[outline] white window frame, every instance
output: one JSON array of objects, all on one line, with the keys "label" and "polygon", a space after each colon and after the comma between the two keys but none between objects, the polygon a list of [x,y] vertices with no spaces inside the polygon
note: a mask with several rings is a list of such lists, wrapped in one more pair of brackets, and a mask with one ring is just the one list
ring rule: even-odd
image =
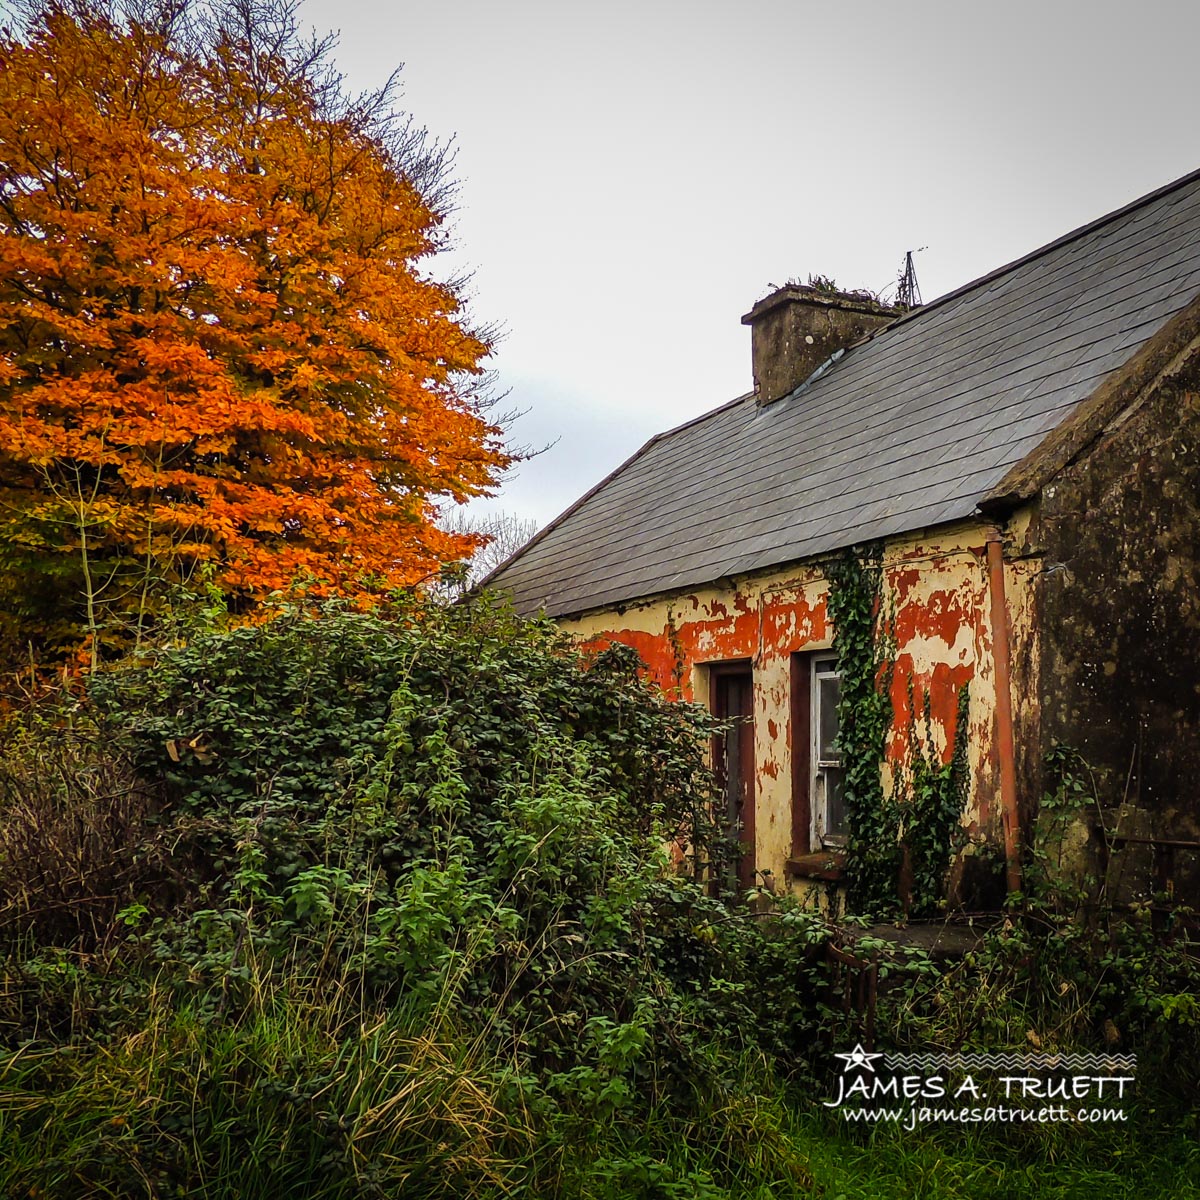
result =
[{"label": "white window frame", "polygon": [[847,839],[847,830],[828,831],[827,782],[829,772],[834,769],[841,771],[843,767],[841,757],[821,759],[821,710],[822,696],[821,679],[841,678],[837,666],[837,656],[832,653],[817,653],[811,661],[810,682],[810,766],[811,844],[813,848],[844,847]]}]

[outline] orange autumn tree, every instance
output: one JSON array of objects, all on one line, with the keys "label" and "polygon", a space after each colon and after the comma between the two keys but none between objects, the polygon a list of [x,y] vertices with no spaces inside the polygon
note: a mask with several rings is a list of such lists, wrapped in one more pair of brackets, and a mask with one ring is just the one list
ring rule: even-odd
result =
[{"label": "orange autumn tree", "polygon": [[416,583],[479,541],[437,528],[438,504],[485,493],[510,460],[488,412],[480,366],[489,342],[465,324],[456,287],[438,282],[422,267],[443,244],[448,197],[444,155],[392,109],[393,89],[351,98],[328,62],[330,42],[304,42],[290,0],[113,0],[38,3],[0,42],[0,659],[97,657],[125,648],[152,628],[167,599],[205,564],[235,612],[249,612],[269,593],[304,578],[319,593],[362,596]]}]

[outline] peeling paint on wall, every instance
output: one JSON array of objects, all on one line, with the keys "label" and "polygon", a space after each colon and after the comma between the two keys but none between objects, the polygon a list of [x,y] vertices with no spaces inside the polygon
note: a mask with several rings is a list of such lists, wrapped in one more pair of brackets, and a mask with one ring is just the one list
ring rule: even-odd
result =
[{"label": "peeling paint on wall", "polygon": [[[778,881],[786,880],[794,846],[792,754],[795,737],[810,734],[792,729],[791,655],[830,647],[833,633],[826,618],[827,580],[819,562],[737,578],[727,586],[654,599],[561,622],[564,627],[592,646],[618,640],[634,648],[646,663],[648,675],[669,694],[707,703],[707,666],[749,660],[754,677],[756,809],[756,861]],[[995,745],[995,696],[985,554],[988,526],[971,522],[889,541],[884,552],[884,591],[894,633],[896,669],[892,697],[897,718],[889,742],[889,759],[901,757],[909,715],[909,679],[919,715],[928,694],[937,750],[949,757],[947,729],[953,729],[959,688],[971,683],[968,729],[971,791],[966,819],[973,831],[993,841],[998,837],[999,781]],[[1037,694],[1033,584],[1039,564],[1029,542],[1034,513],[1027,507],[1007,525],[1006,584],[1014,662],[1014,707],[1019,729],[1036,729]]]}]

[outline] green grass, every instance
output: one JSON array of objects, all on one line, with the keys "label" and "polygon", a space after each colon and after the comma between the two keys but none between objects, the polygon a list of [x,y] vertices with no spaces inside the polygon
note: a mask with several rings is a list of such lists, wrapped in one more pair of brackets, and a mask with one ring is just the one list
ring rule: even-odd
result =
[{"label": "green grass", "polygon": [[1082,1129],[1059,1126],[1023,1137],[1029,1131],[1008,1129],[969,1130],[941,1127],[910,1135],[899,1129],[879,1128],[853,1136],[829,1120],[816,1117],[803,1118],[798,1133],[826,1200],[965,1200],[985,1197],[992,1200],[1141,1200],[1200,1197],[1200,1149],[1194,1133],[1178,1122],[1171,1126],[1144,1110],[1133,1125]]},{"label": "green grass", "polygon": [[0,1195],[7,1197],[189,1197],[218,1200],[301,1196],[318,1200],[379,1196],[618,1200],[768,1200],[815,1196],[830,1200],[951,1200],[959,1197],[1133,1200],[1200,1196],[1200,1147],[1185,1117],[1142,1108],[1129,1126],[1008,1128],[848,1128],[811,1098],[790,1096],[771,1082],[761,1061],[748,1054],[725,1092],[698,1097],[687,1116],[682,1108],[622,1106],[601,1116],[554,1100],[537,1084],[487,1056],[466,1026],[401,1007],[359,1024],[350,996],[294,991],[257,996],[236,1019],[217,1019],[152,992],[139,1029],[122,1037],[13,1054],[0,1062]]}]

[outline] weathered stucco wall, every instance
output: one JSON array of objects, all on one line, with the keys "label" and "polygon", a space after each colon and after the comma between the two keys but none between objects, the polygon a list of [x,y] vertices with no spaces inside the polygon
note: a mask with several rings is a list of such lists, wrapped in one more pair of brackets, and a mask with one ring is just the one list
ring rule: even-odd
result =
[{"label": "weathered stucco wall", "polygon": [[[1045,634],[1041,650],[1043,737],[1078,750],[1095,772],[1110,834],[1181,841],[1200,838],[1200,503],[1200,361],[1195,357],[1170,378],[1150,384],[1089,449],[1044,488],[1040,536],[1045,552],[1045,572],[1040,578]],[[1129,843],[1113,879],[1125,899],[1159,890],[1169,877],[1175,891],[1200,902],[1200,857],[1193,849]]]},{"label": "weathered stucco wall", "polygon": [[[833,633],[826,618],[828,583],[820,562],[734,579],[726,586],[660,598],[561,622],[586,642],[622,641],[640,652],[653,678],[669,693],[707,703],[707,665],[749,659],[754,667],[756,801],[755,844],[758,868],[768,868],[779,883],[788,878],[787,863],[794,847],[792,780],[791,655],[830,647]],[[995,749],[995,695],[985,546],[987,526],[964,524],[893,541],[884,548],[885,593],[894,610],[897,667],[892,694],[896,715],[889,755],[903,755],[910,677],[918,709],[929,694],[936,742],[943,756],[955,721],[958,689],[969,682],[968,751],[972,783],[967,821],[979,834],[997,842],[1000,812],[998,764]],[[1006,584],[1014,663],[1013,696],[1019,746],[1033,742],[1037,719],[1037,661],[1031,583],[1040,565],[1028,555],[1029,510],[1014,517],[1006,528]]]}]

